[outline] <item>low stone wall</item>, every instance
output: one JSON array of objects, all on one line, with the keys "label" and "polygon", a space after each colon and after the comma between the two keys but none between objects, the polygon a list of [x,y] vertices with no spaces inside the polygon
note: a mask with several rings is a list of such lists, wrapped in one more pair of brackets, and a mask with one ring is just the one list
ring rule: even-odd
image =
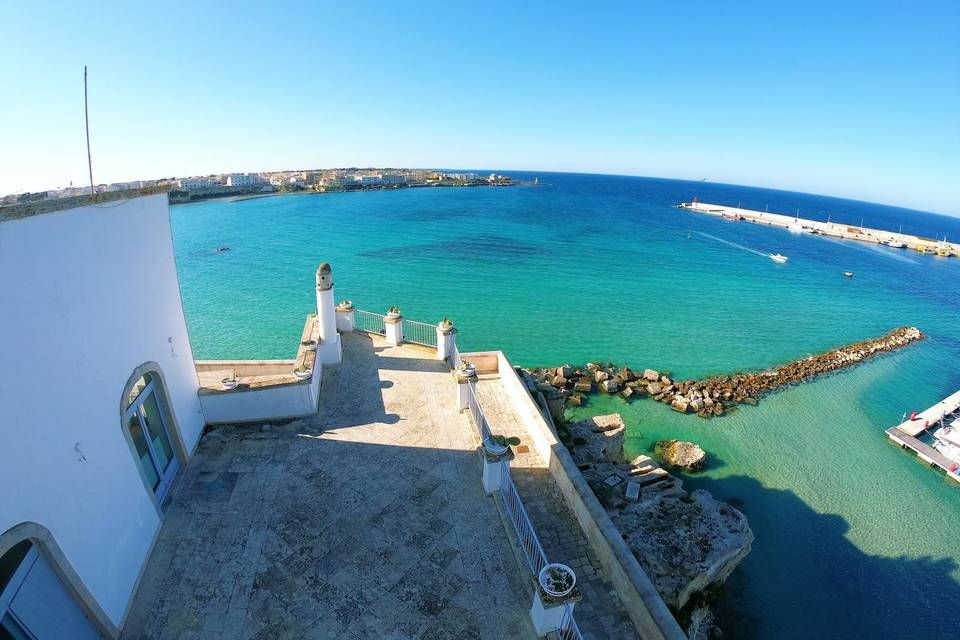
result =
[{"label": "low stone wall", "polygon": [[[599,502],[567,450],[547,424],[513,367],[502,352],[494,352],[497,357],[497,369],[504,387],[528,430],[540,456],[548,462],[549,470],[604,568],[638,631],[643,639],[679,640],[687,638],[643,569],[626,544],[604,508]],[[474,362],[477,354],[468,354],[466,358]]]}]

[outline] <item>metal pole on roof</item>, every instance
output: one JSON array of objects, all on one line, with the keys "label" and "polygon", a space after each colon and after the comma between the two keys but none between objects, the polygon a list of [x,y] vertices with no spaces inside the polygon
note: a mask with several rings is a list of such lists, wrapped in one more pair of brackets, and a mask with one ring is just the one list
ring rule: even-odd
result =
[{"label": "metal pole on roof", "polygon": [[89,120],[88,109],[87,73],[87,67],[85,64],[84,69],[84,99],[85,117],[86,139],[88,159],[88,166],[90,185],[90,193],[94,194],[94,185],[92,173],[92,162],[90,150]]}]

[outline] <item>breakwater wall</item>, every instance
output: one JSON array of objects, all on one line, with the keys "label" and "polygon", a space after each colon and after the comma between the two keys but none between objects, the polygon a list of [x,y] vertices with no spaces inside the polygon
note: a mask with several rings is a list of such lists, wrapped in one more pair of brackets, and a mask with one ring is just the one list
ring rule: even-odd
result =
[{"label": "breakwater wall", "polygon": [[722,415],[739,404],[755,404],[766,394],[786,386],[801,383],[816,377],[851,366],[880,354],[901,348],[926,336],[916,327],[900,327],[881,337],[857,342],[823,353],[796,360],[782,366],[760,372],[725,375],[679,381],[673,379],[668,372],[646,369],[641,373],[628,367],[619,368],[590,363],[581,368],[569,364],[554,368],[534,369],[529,372],[543,392],[554,416],[561,419],[564,405],[579,406],[585,402],[587,395],[596,392],[620,395],[625,400],[647,397],[667,404],[680,413],[694,413],[705,418]]},{"label": "breakwater wall", "polygon": [[778,227],[800,233],[807,233],[831,238],[879,244],[899,243],[899,248],[908,248],[918,252],[947,257],[960,257],[960,244],[898,232],[836,222],[825,222],[769,212],[762,212],[736,207],[698,202],[678,204],[677,208],[719,217],[733,221],[743,221],[763,225]]}]

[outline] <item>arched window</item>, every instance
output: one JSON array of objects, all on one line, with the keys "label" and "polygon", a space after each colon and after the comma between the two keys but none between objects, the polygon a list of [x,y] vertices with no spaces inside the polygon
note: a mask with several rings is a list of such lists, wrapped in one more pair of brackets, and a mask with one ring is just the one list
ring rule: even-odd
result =
[{"label": "arched window", "polygon": [[176,454],[172,437],[172,421],[167,411],[167,403],[159,377],[156,373],[147,371],[134,381],[125,392],[123,412],[124,429],[137,458],[143,478],[156,497],[159,504],[167,493],[179,467],[179,461]]}]

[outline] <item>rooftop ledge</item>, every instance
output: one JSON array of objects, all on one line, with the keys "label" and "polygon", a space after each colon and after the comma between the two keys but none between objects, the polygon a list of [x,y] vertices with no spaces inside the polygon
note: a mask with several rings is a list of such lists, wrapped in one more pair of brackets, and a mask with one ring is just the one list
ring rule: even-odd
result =
[{"label": "rooftop ledge", "polygon": [[52,198],[0,207],[0,223],[22,219],[38,215],[92,205],[164,193],[171,191],[172,185],[156,185],[135,189],[113,191],[61,198]]},{"label": "rooftop ledge", "polygon": [[[303,366],[313,372],[316,362],[316,350],[309,350],[305,342],[312,341],[320,345],[319,330],[316,314],[310,314],[306,319],[296,358],[279,360],[199,360],[195,362],[199,383],[198,394],[202,396],[241,393],[275,387],[299,385],[310,386],[313,375],[302,379],[296,376],[294,372],[297,368]],[[223,384],[223,379],[236,376],[237,387],[227,389]]]}]

